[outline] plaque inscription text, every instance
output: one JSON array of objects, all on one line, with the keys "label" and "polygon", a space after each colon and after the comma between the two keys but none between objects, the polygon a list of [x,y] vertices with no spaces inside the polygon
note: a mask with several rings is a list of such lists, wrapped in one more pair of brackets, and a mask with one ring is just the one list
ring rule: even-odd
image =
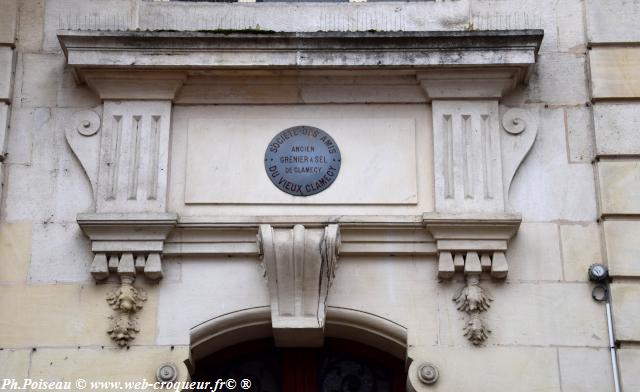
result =
[{"label": "plaque inscription text", "polygon": [[294,126],[279,133],[272,139],[267,147],[264,160],[266,172],[273,184],[285,193],[296,196],[307,196],[319,193],[328,188],[337,178],[341,164],[341,156],[338,146],[331,136],[321,129],[309,126]]}]

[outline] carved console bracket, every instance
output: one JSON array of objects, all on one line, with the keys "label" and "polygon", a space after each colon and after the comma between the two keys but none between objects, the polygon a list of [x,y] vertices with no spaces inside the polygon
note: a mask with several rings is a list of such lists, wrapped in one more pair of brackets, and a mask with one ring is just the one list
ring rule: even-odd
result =
[{"label": "carved console bracket", "polygon": [[306,227],[300,224],[283,228],[264,224],[259,227],[258,240],[266,274],[271,302],[271,314],[273,333],[276,345],[281,346],[310,347],[323,346],[324,334],[327,292],[334,275],[340,243],[339,227],[336,223],[321,227]]},{"label": "carved console bracket", "polygon": [[463,330],[466,337],[476,346],[487,340],[490,331],[480,315],[489,309],[491,299],[480,285],[480,276],[484,272],[497,279],[505,279],[509,270],[506,255],[508,242],[516,233],[521,221],[520,215],[510,213],[509,190],[515,174],[535,142],[539,120],[538,107],[512,108],[501,106],[499,100],[517,85],[527,81],[528,69],[504,64],[493,68],[474,69],[452,68],[440,72],[425,70],[415,75],[432,105],[433,121],[435,213],[423,215],[423,223],[435,240],[438,257],[438,276],[442,279],[451,279],[457,271],[465,276],[465,285],[454,299],[458,309],[468,314]]},{"label": "carved console bracket", "polygon": [[119,346],[128,346],[139,331],[136,321],[136,312],[142,308],[142,302],[146,300],[146,294],[143,289],[132,286],[137,275],[143,275],[150,279],[156,281],[163,277],[161,258],[166,238],[177,222],[177,216],[173,214],[128,214],[79,214],[77,220],[79,225],[91,241],[91,245],[94,256],[90,269],[92,275],[96,281],[106,280],[112,272],[119,277],[120,286],[112,290],[107,296],[107,301],[115,311],[111,317],[112,323],[107,332]]},{"label": "carved console bracket", "polygon": [[516,234],[521,221],[520,215],[511,214],[479,214],[463,216],[435,214],[423,214],[423,221],[427,230],[431,233],[435,241],[438,254],[438,276],[442,279],[451,279],[457,271],[465,276],[465,285],[460,292],[454,299],[459,310],[467,313],[468,317],[463,330],[465,335],[474,345],[478,345],[486,340],[490,331],[481,317],[481,313],[489,309],[492,300],[480,285],[480,277],[483,272],[494,278],[502,279],[506,278],[508,271],[508,262],[505,254],[509,240]]}]

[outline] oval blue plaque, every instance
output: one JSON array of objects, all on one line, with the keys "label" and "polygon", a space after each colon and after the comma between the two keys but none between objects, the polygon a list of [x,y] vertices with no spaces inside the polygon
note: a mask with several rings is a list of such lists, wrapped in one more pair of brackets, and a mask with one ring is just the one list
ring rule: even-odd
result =
[{"label": "oval blue plaque", "polygon": [[319,193],[328,188],[337,178],[341,164],[341,156],[339,148],[333,138],[323,130],[309,126],[294,126],[279,133],[272,139],[267,147],[264,160],[266,172],[273,184],[285,193],[296,196],[307,196]]}]

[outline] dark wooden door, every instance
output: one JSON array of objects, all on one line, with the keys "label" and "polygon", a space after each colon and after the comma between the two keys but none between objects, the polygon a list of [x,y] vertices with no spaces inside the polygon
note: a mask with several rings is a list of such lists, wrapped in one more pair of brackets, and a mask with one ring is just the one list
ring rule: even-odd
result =
[{"label": "dark wooden door", "polygon": [[[209,381],[213,386],[218,379],[223,380],[234,379],[237,384],[233,391],[272,392],[398,392],[406,390],[405,383],[406,378],[403,361],[370,347],[348,341],[336,339],[327,339],[324,347],[316,349],[294,349],[274,348],[272,340],[263,340],[250,342],[228,348],[196,363],[196,372],[191,379],[195,381]],[[240,384],[243,380],[248,380],[252,383],[250,389],[243,389]],[[230,391],[228,387],[218,391]]]}]

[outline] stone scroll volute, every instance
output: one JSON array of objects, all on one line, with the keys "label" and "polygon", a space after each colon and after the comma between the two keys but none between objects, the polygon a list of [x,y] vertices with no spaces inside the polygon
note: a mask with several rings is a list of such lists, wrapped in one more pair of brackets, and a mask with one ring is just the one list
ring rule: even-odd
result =
[{"label": "stone scroll volute", "polygon": [[101,107],[94,110],[82,110],[74,112],[67,121],[64,128],[66,141],[79,161],[91,185],[94,197],[97,191],[98,177],[98,160],[100,148],[100,143],[102,123],[101,116]]},{"label": "stone scroll volute", "polygon": [[501,107],[501,150],[502,156],[504,196],[506,203],[505,208],[510,211],[512,208],[508,202],[508,198],[510,187],[518,169],[529,153],[536,139],[539,127],[540,115],[538,106],[530,106],[532,107],[520,108]]}]

